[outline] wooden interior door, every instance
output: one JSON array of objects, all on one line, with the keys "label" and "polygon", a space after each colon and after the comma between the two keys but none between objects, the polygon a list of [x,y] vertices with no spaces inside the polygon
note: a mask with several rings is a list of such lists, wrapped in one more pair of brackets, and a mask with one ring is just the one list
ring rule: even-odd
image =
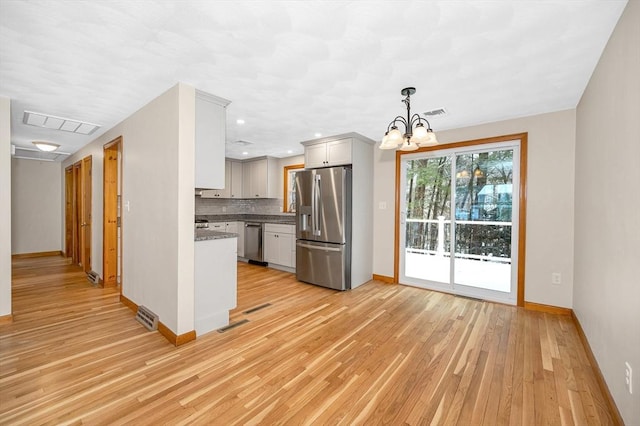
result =
[{"label": "wooden interior door", "polygon": [[82,190],[81,197],[81,240],[80,244],[81,250],[81,263],[84,272],[89,272],[91,269],[91,246],[92,220],[91,216],[92,208],[92,157],[88,156],[82,160],[81,173]]},{"label": "wooden interior door", "polygon": [[65,257],[73,257],[74,237],[73,232],[73,199],[74,189],[73,170],[73,166],[70,166],[65,169]]},{"label": "wooden interior door", "polygon": [[104,286],[114,286],[118,285],[118,269],[119,247],[122,247],[118,243],[118,204],[119,182],[119,153],[121,149],[121,138],[118,138],[104,146],[103,194],[103,268]]},{"label": "wooden interior door", "polygon": [[72,225],[73,243],[72,262],[75,264],[80,264],[81,219],[80,218],[80,205],[82,197],[81,172],[82,161],[73,164],[73,190]]}]

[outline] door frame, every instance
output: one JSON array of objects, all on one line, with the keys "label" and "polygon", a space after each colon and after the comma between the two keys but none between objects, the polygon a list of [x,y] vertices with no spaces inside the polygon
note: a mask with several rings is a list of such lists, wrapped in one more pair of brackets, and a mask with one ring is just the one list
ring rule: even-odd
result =
[{"label": "door frame", "polygon": [[[122,135],[103,145],[103,281],[105,287],[114,287],[118,285],[118,276],[120,276],[120,284],[122,283],[121,265],[122,257],[122,215],[118,216],[118,195],[122,193]],[[118,238],[118,227],[120,231],[120,238]],[[115,236],[110,234],[115,230]],[[122,284],[119,289],[122,294]]]},{"label": "door frame", "polygon": [[394,282],[399,283],[400,270],[400,203],[404,188],[400,188],[402,156],[408,154],[454,148],[477,147],[488,144],[520,140],[520,159],[519,164],[520,170],[519,193],[518,236],[517,286],[516,305],[524,307],[526,243],[526,225],[527,171],[527,146],[528,132],[520,133],[480,139],[443,144],[431,147],[425,147],[415,151],[396,151],[395,196],[394,245]]}]

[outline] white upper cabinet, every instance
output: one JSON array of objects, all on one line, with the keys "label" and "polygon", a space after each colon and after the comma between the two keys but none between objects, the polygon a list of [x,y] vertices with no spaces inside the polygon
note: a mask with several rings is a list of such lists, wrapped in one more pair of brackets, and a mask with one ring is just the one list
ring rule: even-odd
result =
[{"label": "white upper cabinet", "polygon": [[243,162],[243,198],[278,198],[278,170],[276,160],[271,158],[263,158],[261,159]]},{"label": "white upper cabinet", "polygon": [[346,138],[330,141],[321,140],[303,142],[305,149],[305,168],[318,168],[352,164],[352,138]]},{"label": "white upper cabinet", "polygon": [[195,187],[209,189],[223,189],[225,185],[225,167],[226,107],[231,101],[206,93],[196,90],[195,103]]},{"label": "white upper cabinet", "polygon": [[201,194],[202,198],[231,198],[231,188],[232,180],[231,171],[232,173],[231,165],[232,161],[225,161],[225,181],[224,188],[220,189],[203,190]]},{"label": "white upper cabinet", "polygon": [[238,199],[243,197],[243,165],[241,162],[233,161],[229,161],[230,171],[230,197],[233,198],[238,198]]}]

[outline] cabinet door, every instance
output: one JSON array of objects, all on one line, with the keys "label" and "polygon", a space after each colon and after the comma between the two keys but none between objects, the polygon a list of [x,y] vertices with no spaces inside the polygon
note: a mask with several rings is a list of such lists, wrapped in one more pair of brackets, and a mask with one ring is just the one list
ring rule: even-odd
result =
[{"label": "cabinet door", "polygon": [[237,222],[237,232],[238,236],[237,243],[237,256],[244,257],[244,222]]},{"label": "cabinet door", "polygon": [[226,111],[224,107],[206,99],[204,95],[197,94],[195,105],[195,188],[220,189],[224,187],[225,124]]},{"label": "cabinet door", "polygon": [[243,164],[243,198],[264,198],[268,197],[268,168],[267,159],[252,161]]},{"label": "cabinet door", "polygon": [[231,162],[229,161],[225,161],[225,184],[224,188],[220,190],[220,197],[223,198],[230,198],[231,194]]},{"label": "cabinet door", "polygon": [[243,196],[242,189],[243,191],[243,164],[239,162],[234,161],[230,161],[231,176],[230,179],[230,198],[242,198]]},{"label": "cabinet door", "polygon": [[269,232],[264,232],[263,247],[264,261],[269,263],[280,264],[279,259],[279,248],[277,239],[277,234]]},{"label": "cabinet door", "polygon": [[253,193],[249,196],[254,196],[258,198],[264,198],[268,197],[268,167],[267,160],[259,160],[254,162],[253,161],[251,174],[252,176],[252,185]]},{"label": "cabinet door", "polygon": [[327,160],[327,164],[331,166],[351,164],[352,162],[352,142],[350,138],[336,141],[329,142],[326,144]]},{"label": "cabinet door", "polygon": [[305,147],[305,168],[315,168],[322,167],[326,166],[327,154],[326,149],[327,143],[318,143],[320,144],[310,145]]},{"label": "cabinet door", "polygon": [[292,260],[291,249],[293,238],[293,234],[278,234],[278,239],[279,264],[289,267],[294,267]]}]

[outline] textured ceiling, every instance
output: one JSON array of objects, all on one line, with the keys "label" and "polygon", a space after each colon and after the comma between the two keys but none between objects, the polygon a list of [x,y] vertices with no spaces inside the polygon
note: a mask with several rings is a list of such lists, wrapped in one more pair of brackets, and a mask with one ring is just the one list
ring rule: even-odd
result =
[{"label": "textured ceiling", "polygon": [[[432,128],[440,130],[576,107],[608,39],[625,6],[627,0],[463,1],[126,1],[22,1],[0,0],[0,94],[12,99],[12,144],[31,147],[31,140],[42,139],[62,144],[61,150],[72,153],[125,118],[179,81],[232,101],[227,116],[227,156],[238,158],[269,154],[280,157],[302,153],[300,141],[313,139],[318,132],[324,136],[355,131],[379,141],[391,118],[403,113],[400,89],[414,85],[418,91],[412,98],[413,113],[445,107],[449,115],[432,119]],[[89,137],[23,125],[22,117],[24,109],[100,124],[103,128]],[[249,145],[233,143],[238,140],[249,141]]]}]

